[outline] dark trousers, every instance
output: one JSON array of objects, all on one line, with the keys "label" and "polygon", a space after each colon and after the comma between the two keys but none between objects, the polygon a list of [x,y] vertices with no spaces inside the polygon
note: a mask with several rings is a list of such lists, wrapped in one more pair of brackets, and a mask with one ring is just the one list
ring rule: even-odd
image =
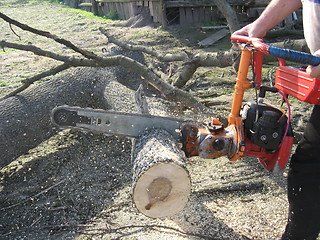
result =
[{"label": "dark trousers", "polygon": [[288,192],[289,210],[288,221],[284,235],[282,237],[283,240],[304,240],[302,239],[312,240],[316,239],[320,231],[320,105],[315,105],[311,117],[305,128],[303,137],[291,159],[288,177]]}]

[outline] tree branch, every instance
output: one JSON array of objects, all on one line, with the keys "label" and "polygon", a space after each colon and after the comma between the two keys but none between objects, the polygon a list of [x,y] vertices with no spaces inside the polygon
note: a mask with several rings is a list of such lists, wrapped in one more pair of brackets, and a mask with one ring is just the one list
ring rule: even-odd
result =
[{"label": "tree branch", "polygon": [[194,63],[185,64],[180,73],[175,79],[173,83],[174,86],[180,88],[184,87],[188,81],[192,78],[193,74],[195,73],[199,66],[200,66],[198,62]]},{"label": "tree branch", "polygon": [[66,46],[77,52],[81,54],[87,58],[94,59],[98,56],[92,52],[87,51],[79,48],[69,41],[52,34],[50,32],[44,31],[39,30],[31,27],[25,24],[23,24],[15,20],[0,12],[0,18],[1,18],[10,24],[12,24],[26,31],[32,32],[32,33],[43,36],[47,38],[52,39],[57,42]]},{"label": "tree branch", "polygon": [[154,57],[158,60],[162,62],[185,61],[189,60],[188,59],[188,55],[185,52],[177,54],[162,54],[155,50],[151,48],[146,47],[139,45],[135,45],[124,43],[114,38],[108,31],[108,30],[101,28],[99,28],[100,32],[106,36],[108,38],[109,42],[113,43],[118,46],[124,49],[132,51],[137,51],[145,53],[150,55]]},{"label": "tree branch", "polygon": [[6,47],[20,50],[27,51],[31,52],[37,55],[47,57],[58,61],[67,62],[71,62],[74,57],[71,57],[54,53],[53,52],[44,50],[33,45],[27,45],[14,43],[1,40],[0,42],[0,46],[2,47]]},{"label": "tree branch", "polygon": [[41,73],[30,78],[26,79],[22,81],[23,85],[16,89],[0,99],[0,101],[1,101],[10,97],[14,96],[19,93],[26,89],[32,84],[37,81],[45,77],[51,76],[56,74],[67,69],[71,67],[69,64],[65,64],[65,63],[58,66],[47,71]]},{"label": "tree branch", "polygon": [[[130,71],[141,75],[149,84],[153,86],[161,92],[163,96],[173,101],[182,103],[185,106],[191,108],[196,111],[204,111],[205,107],[194,97],[186,92],[176,88],[172,86],[168,83],[160,78],[144,65],[132,59],[125,56],[120,55],[108,57],[99,57],[99,61],[94,60],[92,59],[78,58],[66,56],[47,51],[31,45],[25,45],[7,42],[5,41],[0,41],[0,46],[5,47],[13,48],[21,50],[29,51],[41,56],[52,58],[52,59],[64,62],[64,66],[75,67],[103,67],[118,66],[122,66]],[[17,94],[18,92],[14,93]]]},{"label": "tree branch", "polygon": [[[145,53],[150,55],[154,57],[159,61],[164,62],[183,61],[183,66],[180,72],[175,75],[172,81],[175,87],[182,88],[191,78],[196,71],[198,67],[203,66],[208,67],[213,66],[224,67],[232,65],[236,58],[239,52],[238,49],[231,49],[230,51],[214,53],[201,53],[195,54],[191,53],[171,54],[159,54],[159,52],[151,48],[146,47],[139,45],[134,45],[122,42],[116,39],[112,36],[108,30],[99,27],[100,32],[106,36],[110,42],[124,49],[132,51],[137,51]],[[164,80],[168,80],[168,77],[164,74],[158,71],[154,70],[155,73]]]}]

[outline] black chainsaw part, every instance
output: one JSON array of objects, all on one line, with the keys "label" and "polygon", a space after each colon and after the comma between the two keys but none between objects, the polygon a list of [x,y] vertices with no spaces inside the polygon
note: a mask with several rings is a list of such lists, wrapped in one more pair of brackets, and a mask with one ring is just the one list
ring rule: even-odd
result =
[{"label": "black chainsaw part", "polygon": [[91,118],[84,116],[78,115],[76,111],[69,110],[65,109],[59,109],[53,113],[53,119],[56,124],[62,127],[67,126],[76,126],[77,123],[91,124]]},{"label": "black chainsaw part", "polygon": [[[242,117],[244,120],[244,128],[246,137],[248,137],[252,143],[265,149],[269,151],[277,150],[280,144],[286,129],[287,123],[287,118],[282,111],[276,108],[266,104],[248,103],[244,105],[242,113]],[[288,137],[293,135],[291,127],[289,125]]]},{"label": "black chainsaw part", "polygon": [[259,90],[259,98],[265,98],[266,92],[268,92],[277,93],[278,91],[278,89],[274,87],[262,86]]}]

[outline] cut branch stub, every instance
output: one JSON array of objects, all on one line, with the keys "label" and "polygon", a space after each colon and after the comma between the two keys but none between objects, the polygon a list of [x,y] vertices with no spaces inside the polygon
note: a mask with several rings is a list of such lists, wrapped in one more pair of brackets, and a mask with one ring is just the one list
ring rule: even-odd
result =
[{"label": "cut branch stub", "polygon": [[185,166],[186,159],[177,142],[171,134],[163,130],[158,129],[154,129],[147,132],[137,140],[133,154],[134,163],[133,176],[133,200],[138,210],[147,216],[155,218],[171,216],[182,210],[187,202],[190,195],[190,190],[191,186],[189,174]]}]

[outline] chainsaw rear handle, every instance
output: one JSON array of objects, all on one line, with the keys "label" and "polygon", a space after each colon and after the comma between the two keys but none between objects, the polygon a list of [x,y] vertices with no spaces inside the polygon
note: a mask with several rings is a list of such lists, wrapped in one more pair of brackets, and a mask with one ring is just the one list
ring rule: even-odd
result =
[{"label": "chainsaw rear handle", "polygon": [[292,61],[297,63],[306,64],[314,66],[316,66],[320,64],[320,58],[319,56],[315,56],[307,53],[286,49],[281,48],[269,45],[263,42],[263,40],[259,38],[255,38],[239,35],[232,35],[231,38],[232,41],[238,43],[248,43],[257,50],[264,53],[269,54],[275,57],[283,59],[288,61]]}]

